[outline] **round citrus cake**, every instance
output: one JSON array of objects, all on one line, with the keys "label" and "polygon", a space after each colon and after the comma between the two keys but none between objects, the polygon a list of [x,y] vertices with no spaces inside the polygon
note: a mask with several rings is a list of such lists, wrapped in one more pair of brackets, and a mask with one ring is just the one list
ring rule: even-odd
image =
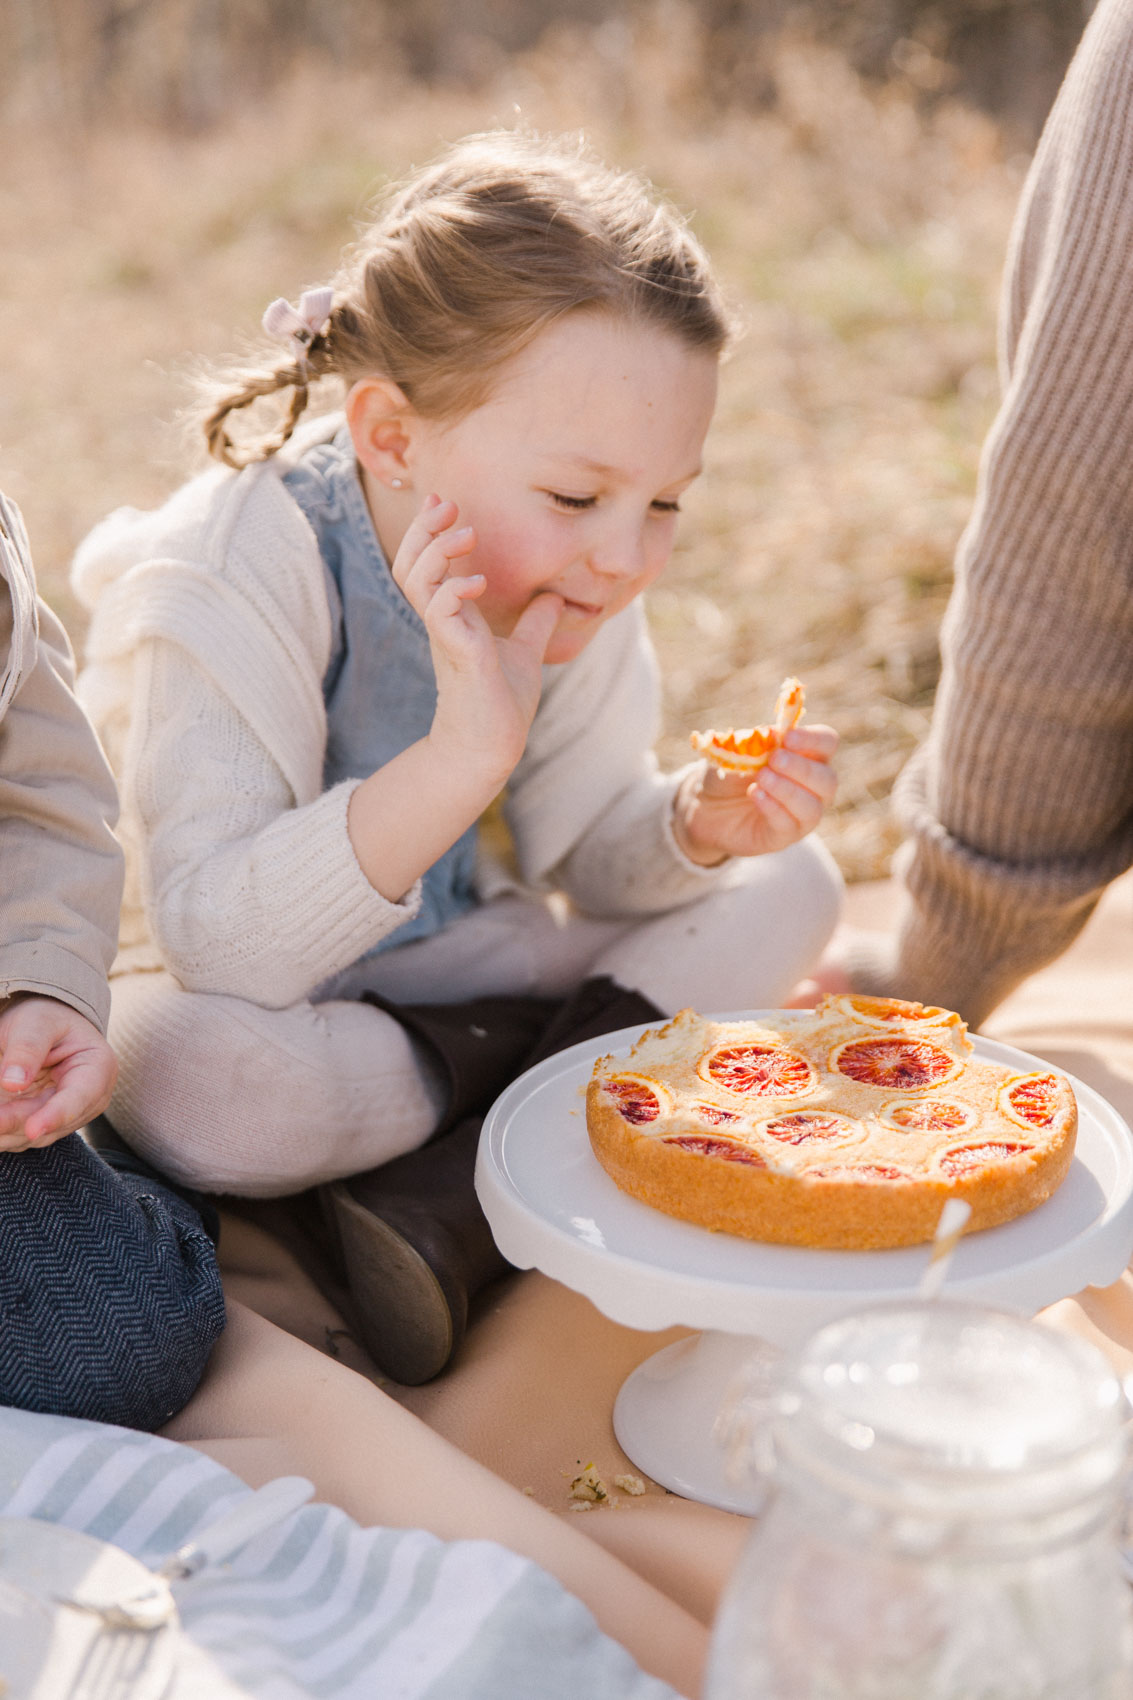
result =
[{"label": "round citrus cake", "polygon": [[600,1163],[623,1191],[668,1214],[720,1231],[769,1242],[835,1249],[891,1248],[932,1239],[944,1203],[958,1197],[972,1206],[967,1232],[1004,1222],[1036,1207],[1053,1193],[1067,1173],[1076,1141],[1077,1109],[1069,1081],[1052,1068],[1025,1073],[975,1057],[964,1022],[953,1012],[912,1003],[847,994],[824,998],[815,1011],[777,1011],[773,1022],[715,1022],[685,1009],[664,1026],[646,1031],[626,1057],[601,1056],[587,1089],[586,1116],[591,1145]]}]

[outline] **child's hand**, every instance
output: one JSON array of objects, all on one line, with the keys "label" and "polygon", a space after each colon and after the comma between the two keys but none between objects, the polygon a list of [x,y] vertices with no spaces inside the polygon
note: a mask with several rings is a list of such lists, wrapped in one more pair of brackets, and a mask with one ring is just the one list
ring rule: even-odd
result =
[{"label": "child's hand", "polygon": [[509,637],[495,637],[475,603],[487,587],[483,574],[461,575],[452,566],[476,547],[473,528],[452,529],[458,516],[455,504],[431,495],[407,531],[393,563],[394,578],[427,627],[439,696],[430,739],[461,762],[490,773],[493,790],[505,781],[520,758],[539,701],[543,658],[563,606],[562,599],[551,593],[540,594],[522,611]]},{"label": "child's hand", "polygon": [[17,995],[0,1014],[0,1151],[13,1152],[45,1147],[91,1120],[107,1106],[115,1083],[118,1066],[109,1045],[92,1023],[68,1005],[50,997]]},{"label": "child's hand", "polygon": [[742,773],[722,774],[706,763],[689,774],[679,791],[674,805],[673,830],[683,852],[692,860],[707,867],[730,856],[753,856],[782,850],[814,830],[836,789],[836,779],[830,764],[838,743],[838,734],[827,726],[809,725],[786,732],[782,745],[752,782]]}]

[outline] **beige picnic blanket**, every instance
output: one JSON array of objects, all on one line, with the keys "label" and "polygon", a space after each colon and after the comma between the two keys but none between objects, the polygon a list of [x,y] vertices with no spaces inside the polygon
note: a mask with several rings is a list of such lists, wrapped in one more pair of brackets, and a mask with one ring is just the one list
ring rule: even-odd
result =
[{"label": "beige picnic blanket", "polygon": [[[516,1541],[564,1543],[567,1569],[601,1550],[622,1562],[608,1571],[614,1593],[631,1573],[651,1584],[633,1610],[644,1619],[658,1594],[706,1625],[748,1528],[744,1519],[669,1495],[650,1482],[642,1496],[616,1494],[619,1503],[573,1515],[568,1485],[580,1466],[593,1462],[608,1483],[619,1473],[641,1474],[619,1450],[610,1420],[620,1382],[641,1360],[684,1331],[644,1334],[610,1323],[583,1299],[537,1273],[512,1276],[489,1291],[454,1367],[427,1387],[401,1388],[386,1383],[284,1248],[256,1227],[232,1217],[225,1219],[220,1251],[234,1320],[199,1393],[165,1433],[201,1447],[253,1484],[293,1470],[316,1479],[320,1493],[362,1521],[416,1520],[440,1533],[465,1533],[461,1519],[500,1515],[489,1484],[496,1477],[521,1492],[507,1497],[508,1515],[519,1506]],[[1013,994],[988,1023],[986,1033],[1031,1051],[1094,1085],[1133,1124],[1133,882],[1130,874],[1110,888],[1083,935],[1067,954]],[[1062,1301],[1044,1314],[1052,1323],[1093,1337],[1125,1372],[1133,1367],[1133,1280],[1128,1274],[1114,1286]],[[851,888],[847,912],[851,925],[891,925],[897,899],[894,886],[883,882]],[[415,1478],[400,1465],[406,1455],[419,1461]],[[493,1474],[464,1473],[469,1458]],[[406,1412],[422,1420],[402,1428]]]}]

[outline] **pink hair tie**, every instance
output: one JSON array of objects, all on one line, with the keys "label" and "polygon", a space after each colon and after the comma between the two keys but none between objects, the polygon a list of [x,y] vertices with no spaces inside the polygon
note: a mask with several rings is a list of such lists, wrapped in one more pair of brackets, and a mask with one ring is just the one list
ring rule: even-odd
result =
[{"label": "pink hair tie", "polygon": [[324,327],[332,308],[334,291],[332,287],[322,287],[303,292],[297,308],[284,298],[277,298],[266,309],[262,318],[263,329],[276,340],[287,342],[302,370],[306,371],[308,347]]}]

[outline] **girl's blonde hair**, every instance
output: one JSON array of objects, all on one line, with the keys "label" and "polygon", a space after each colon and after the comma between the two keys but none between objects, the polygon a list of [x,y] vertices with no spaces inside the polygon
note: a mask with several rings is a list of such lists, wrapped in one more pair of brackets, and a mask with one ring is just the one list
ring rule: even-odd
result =
[{"label": "girl's blonde hair", "polygon": [[[393,194],[381,215],[346,256],[336,279],[330,318],[299,361],[294,355],[242,370],[214,400],[202,422],[210,453],[234,468],[269,457],[287,441],[308,403],[310,382],[333,375],[349,384],[376,374],[396,382],[418,415],[442,420],[457,419],[485,401],[499,368],[555,320],[582,310],[611,312],[668,330],[692,347],[718,356],[729,337],[728,317],[704,252],[674,208],[656,199],[638,178],[602,167],[577,146],[507,131],[466,138]],[[227,432],[228,415],[264,396],[290,388],[293,396],[281,429],[258,443],[236,447]]]}]

